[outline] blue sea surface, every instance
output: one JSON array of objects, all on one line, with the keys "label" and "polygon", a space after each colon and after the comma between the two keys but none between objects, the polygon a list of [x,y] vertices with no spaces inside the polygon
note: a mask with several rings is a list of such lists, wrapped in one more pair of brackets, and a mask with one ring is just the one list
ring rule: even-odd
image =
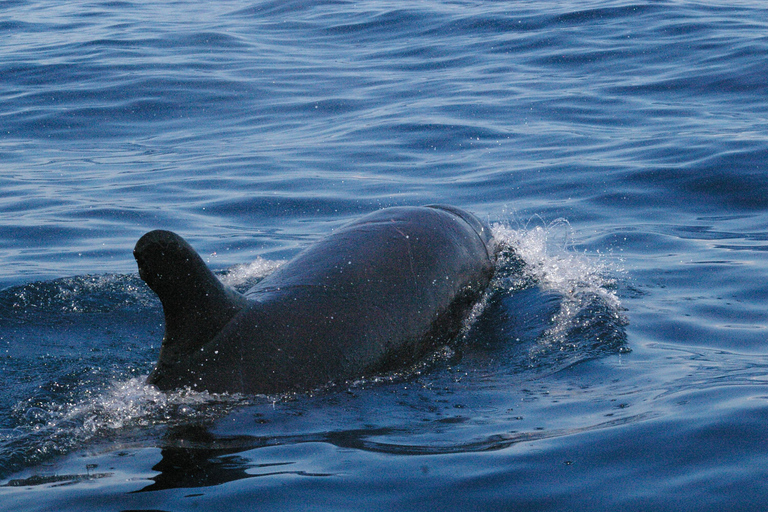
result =
[{"label": "blue sea surface", "polygon": [[[318,1],[74,1],[6,0],[0,11],[0,510],[49,511],[206,510],[763,511],[768,503],[768,6],[754,1]],[[483,304],[456,340],[413,368],[278,397],[219,395],[187,390],[164,394],[143,382],[156,361],[163,332],[162,305],[138,277],[131,250],[142,233],[157,228],[174,230],[189,240],[225,283],[243,290],[345,222],[382,207],[448,202],[487,219],[507,253]]]}]

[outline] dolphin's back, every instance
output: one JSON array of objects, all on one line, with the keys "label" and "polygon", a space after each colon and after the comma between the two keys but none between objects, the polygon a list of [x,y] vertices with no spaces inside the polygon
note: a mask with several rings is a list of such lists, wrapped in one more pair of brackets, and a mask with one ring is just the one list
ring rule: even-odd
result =
[{"label": "dolphin's back", "polygon": [[489,229],[471,214],[451,207],[398,207],[377,211],[342,227],[304,251],[245,293],[248,303],[209,343],[180,363],[178,371],[169,371],[155,383],[166,389],[190,382],[212,392],[273,393],[315,387],[331,381],[348,379],[407,365],[456,336],[469,309],[487,287],[495,265]]}]

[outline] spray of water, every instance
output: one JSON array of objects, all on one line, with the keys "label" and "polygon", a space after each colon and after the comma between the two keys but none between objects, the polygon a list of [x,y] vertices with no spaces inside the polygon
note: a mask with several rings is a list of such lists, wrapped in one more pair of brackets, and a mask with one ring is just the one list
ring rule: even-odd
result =
[{"label": "spray of water", "polygon": [[24,401],[15,406],[13,414],[19,418],[19,424],[13,429],[0,430],[0,477],[25,466],[29,466],[57,455],[64,454],[88,444],[104,441],[140,444],[144,439],[151,439],[167,427],[179,424],[204,424],[224,415],[236,407],[250,402],[241,395],[220,395],[186,389],[165,393],[145,383],[144,376],[121,381],[111,381],[105,387],[86,390],[73,401],[50,400],[40,404],[36,400]]},{"label": "spray of water", "polygon": [[497,284],[505,293],[514,293],[529,286],[537,286],[543,291],[556,293],[560,297],[559,308],[550,320],[548,328],[539,339],[535,351],[544,351],[584,342],[583,336],[593,336],[592,344],[598,346],[602,343],[615,343],[623,334],[625,322],[614,276],[623,272],[618,264],[602,255],[590,255],[575,251],[571,226],[565,219],[559,219],[551,223],[514,228],[507,225],[497,224],[493,226],[494,235],[501,248],[500,269],[515,260],[514,272],[502,272]]},{"label": "spray of water", "polygon": [[224,284],[240,290],[248,288],[276,270],[279,267],[286,262],[283,260],[267,260],[262,258],[258,258],[250,263],[235,266],[218,276]]}]

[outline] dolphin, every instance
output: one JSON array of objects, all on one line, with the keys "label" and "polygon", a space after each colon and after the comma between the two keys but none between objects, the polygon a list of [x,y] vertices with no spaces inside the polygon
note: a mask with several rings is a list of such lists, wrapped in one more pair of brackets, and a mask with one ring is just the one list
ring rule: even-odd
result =
[{"label": "dolphin", "polygon": [[419,207],[395,207],[378,210],[343,226],[296,256],[243,294],[221,283],[185,239],[170,231],[154,230],[139,238],[134,250],[140,277],[158,295],[164,311],[165,331],[157,364],[146,381],[164,391],[187,387],[214,393],[271,394],[314,389],[324,385],[404,368],[457,337],[470,311],[489,285],[495,269],[496,245],[488,225],[469,213],[453,206],[431,205]]}]

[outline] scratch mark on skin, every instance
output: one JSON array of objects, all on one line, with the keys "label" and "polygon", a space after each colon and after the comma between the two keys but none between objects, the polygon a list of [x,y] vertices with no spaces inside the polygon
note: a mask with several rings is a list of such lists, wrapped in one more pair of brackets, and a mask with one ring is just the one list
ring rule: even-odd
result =
[{"label": "scratch mark on skin", "polygon": [[417,282],[417,275],[415,269],[414,261],[411,249],[410,241],[410,237],[405,233],[397,227],[393,228],[407,240],[406,247],[408,252],[411,274],[415,283]]}]

